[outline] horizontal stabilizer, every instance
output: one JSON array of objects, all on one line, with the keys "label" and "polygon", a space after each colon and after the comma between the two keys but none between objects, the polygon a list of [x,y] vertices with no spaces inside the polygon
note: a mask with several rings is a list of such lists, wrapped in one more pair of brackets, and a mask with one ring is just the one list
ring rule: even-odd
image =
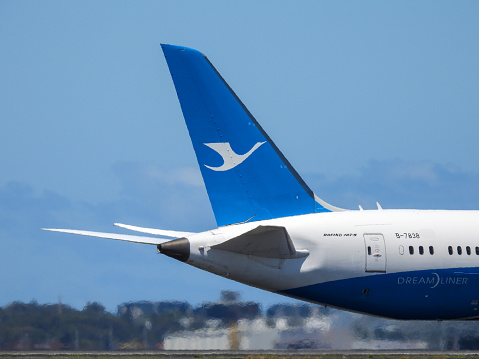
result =
[{"label": "horizontal stabilizer", "polygon": [[213,249],[217,249],[260,257],[286,259],[304,257],[310,253],[306,250],[296,250],[286,228],[279,226],[259,226],[254,229],[220,244],[210,247]]},{"label": "horizontal stabilizer", "polygon": [[124,224],[118,223],[114,223],[114,225],[123,228],[134,231],[156,235],[168,237],[175,238],[187,237],[195,233],[190,232],[183,232],[179,231],[165,230],[149,228],[135,226]]},{"label": "horizontal stabilizer", "polygon": [[156,245],[167,241],[166,239],[150,237],[137,236],[120,234],[112,233],[96,232],[79,230],[61,229],[52,229],[42,228],[44,230],[67,233],[94,237],[105,238],[126,241],[137,243],[141,243],[145,244]]}]

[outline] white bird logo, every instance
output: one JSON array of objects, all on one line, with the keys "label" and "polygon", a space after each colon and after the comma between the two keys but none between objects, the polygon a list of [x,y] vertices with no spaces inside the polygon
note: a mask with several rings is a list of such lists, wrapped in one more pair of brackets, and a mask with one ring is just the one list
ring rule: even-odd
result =
[{"label": "white bird logo", "polygon": [[226,171],[231,169],[237,166],[243,162],[257,149],[267,141],[256,143],[246,154],[240,155],[234,152],[231,147],[230,143],[226,142],[220,143],[203,143],[212,149],[216,152],[222,157],[224,162],[221,166],[217,167],[213,167],[206,165],[204,166],[210,169],[216,171]]}]

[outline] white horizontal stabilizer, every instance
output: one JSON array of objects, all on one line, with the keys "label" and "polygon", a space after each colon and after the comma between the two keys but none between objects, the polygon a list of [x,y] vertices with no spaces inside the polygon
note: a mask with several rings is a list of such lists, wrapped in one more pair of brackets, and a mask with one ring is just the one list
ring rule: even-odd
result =
[{"label": "white horizontal stabilizer", "polygon": [[167,241],[166,239],[150,237],[137,236],[120,234],[112,233],[96,232],[79,230],[61,229],[51,229],[43,228],[43,230],[75,234],[79,235],[95,237],[112,239],[132,242],[139,243],[154,245],[158,245],[159,244]]},{"label": "white horizontal stabilizer", "polygon": [[213,249],[218,249],[233,252],[261,257],[270,258],[287,259],[304,257],[310,254],[308,250],[297,250],[294,245],[286,229],[280,226],[259,226],[251,230],[227,241],[210,247]]},{"label": "white horizontal stabilizer", "polygon": [[130,225],[118,223],[114,223],[114,225],[123,228],[134,231],[156,235],[164,236],[167,237],[176,238],[187,237],[195,233],[190,232],[183,232],[179,231],[165,230],[149,228],[141,227]]}]

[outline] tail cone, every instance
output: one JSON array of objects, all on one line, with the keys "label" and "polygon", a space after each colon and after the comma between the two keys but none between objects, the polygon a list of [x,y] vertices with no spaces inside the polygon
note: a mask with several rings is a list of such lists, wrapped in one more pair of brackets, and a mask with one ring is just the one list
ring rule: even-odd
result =
[{"label": "tail cone", "polygon": [[167,256],[171,257],[180,261],[185,262],[188,260],[190,253],[190,244],[188,238],[181,238],[159,244],[157,247],[159,252]]}]

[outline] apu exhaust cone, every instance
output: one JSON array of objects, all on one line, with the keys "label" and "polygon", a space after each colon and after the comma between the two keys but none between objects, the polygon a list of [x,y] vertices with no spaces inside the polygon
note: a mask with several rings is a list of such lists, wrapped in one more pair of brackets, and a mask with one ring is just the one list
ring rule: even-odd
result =
[{"label": "apu exhaust cone", "polygon": [[183,262],[185,262],[188,260],[190,253],[190,244],[188,238],[181,238],[162,243],[157,245],[158,252]]}]

